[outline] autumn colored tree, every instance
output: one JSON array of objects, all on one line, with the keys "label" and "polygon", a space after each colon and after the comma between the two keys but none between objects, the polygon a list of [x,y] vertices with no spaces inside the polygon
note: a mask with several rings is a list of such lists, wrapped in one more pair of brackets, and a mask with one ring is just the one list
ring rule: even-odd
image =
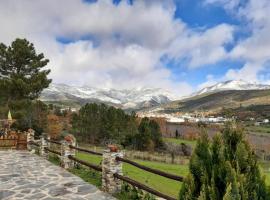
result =
[{"label": "autumn colored tree", "polygon": [[58,116],[57,116],[53,114],[49,114],[47,117],[48,123],[47,129],[47,133],[52,137],[50,138],[58,138],[60,135],[63,128]]}]

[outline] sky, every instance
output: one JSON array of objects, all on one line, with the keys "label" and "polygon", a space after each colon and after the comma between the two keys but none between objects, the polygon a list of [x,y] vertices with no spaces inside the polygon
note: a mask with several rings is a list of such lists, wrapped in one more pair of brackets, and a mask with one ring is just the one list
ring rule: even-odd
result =
[{"label": "sky", "polygon": [[0,42],[8,45],[16,38],[25,38],[34,44],[38,53],[42,52],[50,61],[47,68],[51,69],[50,77],[54,83],[62,83],[81,86],[85,85],[100,88],[130,89],[134,88],[147,87],[163,88],[172,92],[178,96],[184,96],[204,87],[226,80],[242,80],[270,85],[270,0],[264,0],[111,0],[0,0]]}]

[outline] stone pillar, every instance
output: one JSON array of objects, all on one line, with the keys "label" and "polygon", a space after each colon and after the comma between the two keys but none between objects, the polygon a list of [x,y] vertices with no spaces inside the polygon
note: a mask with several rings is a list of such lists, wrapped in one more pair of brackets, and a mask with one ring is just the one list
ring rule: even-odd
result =
[{"label": "stone pillar", "polygon": [[72,135],[72,139],[70,139],[71,137],[70,135],[67,140],[67,138],[64,139],[66,140],[61,141],[61,167],[63,167],[65,169],[73,168],[75,166],[75,162],[74,161],[69,159],[68,157],[69,155],[74,156],[75,156],[76,152],[76,150],[69,147],[71,146],[69,145],[76,146],[76,140]]},{"label": "stone pillar", "polygon": [[116,157],[123,157],[123,152],[113,152],[110,150],[104,150],[102,164],[102,189],[107,192],[111,194],[115,193],[120,192],[121,188],[121,180],[114,178],[113,174],[117,173],[118,174],[122,175],[122,162],[116,160]]},{"label": "stone pillar", "polygon": [[44,135],[41,135],[40,142],[40,156],[46,158],[47,160],[48,156],[48,152],[44,149],[47,148],[48,148],[48,143],[45,138],[46,138],[46,135],[42,134]]},{"label": "stone pillar", "polygon": [[[47,141],[47,148],[49,148],[49,150],[52,146],[52,144],[51,143]],[[49,139],[50,141],[51,137],[49,135],[46,137],[48,141]]]},{"label": "stone pillar", "polygon": [[30,143],[33,142],[34,142],[34,131],[35,130],[29,129],[27,133],[27,149],[30,151],[32,151],[32,147]]}]

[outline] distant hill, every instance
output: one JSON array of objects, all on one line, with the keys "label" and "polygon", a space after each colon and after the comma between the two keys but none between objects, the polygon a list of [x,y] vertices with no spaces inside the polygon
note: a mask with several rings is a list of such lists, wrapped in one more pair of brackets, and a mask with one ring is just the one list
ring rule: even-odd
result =
[{"label": "distant hill", "polygon": [[192,94],[191,96],[197,96],[203,94],[207,94],[220,91],[237,90],[263,90],[270,89],[270,85],[254,83],[246,82],[248,81],[238,80],[228,80],[230,81],[220,82],[208,87],[206,87]]},{"label": "distant hill", "polygon": [[235,90],[221,91],[209,93],[205,93],[192,97],[181,100],[171,102],[167,104],[160,107],[161,112],[171,113],[169,112],[179,112],[209,111],[213,111],[211,112],[219,111],[224,108],[232,108],[247,107],[261,105],[270,105],[270,89],[266,89],[264,90]]}]

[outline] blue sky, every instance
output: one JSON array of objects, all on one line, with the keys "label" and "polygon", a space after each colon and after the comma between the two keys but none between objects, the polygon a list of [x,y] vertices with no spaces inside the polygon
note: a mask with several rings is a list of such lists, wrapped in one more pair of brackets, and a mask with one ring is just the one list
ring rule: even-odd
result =
[{"label": "blue sky", "polygon": [[[241,20],[235,15],[227,10],[219,4],[206,5],[204,1],[192,0],[175,0],[176,9],[175,14],[175,18],[178,18],[182,20],[190,27],[194,29],[206,29],[214,27],[220,24],[225,23],[235,26],[243,28],[246,22]],[[173,74],[176,75],[174,79],[180,78],[185,81],[189,82],[192,86],[196,88],[197,86],[206,82],[208,75],[212,75],[218,79],[222,78],[225,73],[230,69],[240,70],[244,63],[240,60],[230,61],[222,60],[213,64],[207,64],[195,69],[189,69],[185,67],[186,63],[177,63],[175,64],[171,63],[166,66],[170,69],[173,70]],[[242,40],[248,37],[250,29],[246,32],[241,32],[243,31],[239,30],[234,33],[234,41],[231,43],[224,46],[229,50],[232,49],[238,40]],[[177,74],[182,74],[182,76],[177,76]]]},{"label": "blue sky", "polygon": [[270,1],[266,0],[147,0],[46,0],[30,0],[26,2],[11,0],[2,0],[0,4],[0,22],[4,31],[0,31],[0,41],[8,44],[17,37],[26,38],[34,43],[38,51],[43,52],[50,60],[48,67],[52,70],[50,75],[55,83],[61,83],[121,89],[139,87],[158,87],[170,90],[178,96],[186,95],[199,89],[221,81],[241,79],[250,82],[270,84],[270,20],[267,16],[270,11]]}]

